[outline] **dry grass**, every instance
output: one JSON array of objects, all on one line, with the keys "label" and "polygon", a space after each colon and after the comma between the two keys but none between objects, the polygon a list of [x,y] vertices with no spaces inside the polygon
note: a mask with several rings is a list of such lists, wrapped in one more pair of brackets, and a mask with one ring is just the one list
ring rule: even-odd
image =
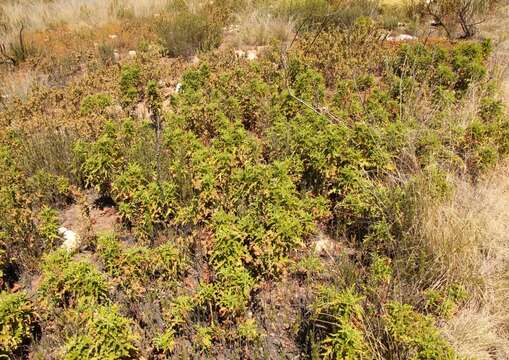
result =
[{"label": "dry grass", "polygon": [[1,91],[0,95],[4,102],[14,97],[17,98],[24,99],[28,96],[35,85],[45,85],[47,82],[47,76],[41,76],[30,70],[22,70],[24,71],[11,72],[7,72],[0,77],[0,87]]},{"label": "dry grass", "polygon": [[437,207],[430,207],[424,217],[423,225],[424,245],[434,254],[435,262],[433,267],[440,276],[436,278],[436,282],[459,282],[466,286],[472,296],[470,300],[444,327],[445,334],[460,353],[466,356],[481,359],[507,359],[509,355],[509,317],[507,310],[509,303],[509,166],[505,165],[498,168],[475,185],[461,180],[457,180],[455,193],[450,202]]},{"label": "dry grass", "polygon": [[65,25],[72,29],[86,27],[97,27],[117,19],[125,17],[141,17],[150,15],[159,11],[167,4],[167,0],[55,0],[51,2],[43,0],[17,0],[4,2],[0,7],[0,21],[8,27],[4,38],[11,39],[16,36],[22,22],[29,31],[37,31]]},{"label": "dry grass", "polygon": [[293,20],[290,20],[279,17],[275,17],[268,12],[261,9],[255,9],[252,11],[239,15],[238,20],[238,30],[235,35],[234,43],[238,46],[260,46],[269,44],[270,42],[274,40],[282,42],[288,41],[293,35],[295,27]]}]

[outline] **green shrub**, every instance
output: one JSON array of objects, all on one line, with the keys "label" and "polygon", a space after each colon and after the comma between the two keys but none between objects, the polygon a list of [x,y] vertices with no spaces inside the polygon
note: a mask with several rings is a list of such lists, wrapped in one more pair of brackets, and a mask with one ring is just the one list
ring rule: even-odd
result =
[{"label": "green shrub", "polygon": [[110,106],[112,101],[110,95],[102,93],[91,95],[86,96],[81,102],[80,109],[81,114],[84,115],[100,114],[106,107]]},{"label": "green shrub", "polygon": [[312,305],[312,310],[311,321],[315,324],[318,338],[323,358],[330,359],[366,359],[370,358],[367,344],[364,335],[362,325],[364,311],[362,305],[363,297],[356,294],[353,288],[340,291],[331,287],[321,287],[319,291],[317,298]]},{"label": "green shrub", "polygon": [[389,302],[386,307],[387,312],[384,319],[388,333],[398,347],[397,351],[402,357],[413,359],[427,359],[431,360],[436,359],[459,359],[450,346],[442,337],[439,330],[435,325],[434,319],[430,316],[425,316],[415,311],[412,306],[395,302]]},{"label": "green shrub", "polygon": [[175,214],[176,205],[176,186],[171,182],[164,182],[160,183],[146,179],[143,173],[143,169],[138,164],[129,164],[126,170],[119,175],[112,184],[112,193],[113,197],[119,205],[119,211],[124,221],[134,228],[135,232],[141,240],[152,239],[157,229],[162,227],[170,221]]},{"label": "green shrub", "polygon": [[186,261],[182,254],[170,243],[163,244],[154,248],[136,247],[124,247],[114,235],[104,235],[99,237],[97,244],[97,251],[102,261],[105,270],[122,289],[128,293],[136,295],[139,290],[148,288],[160,281],[168,286],[168,282],[177,279],[180,275],[184,273],[187,266]]},{"label": "green shrub", "polygon": [[120,315],[117,307],[113,306],[99,306],[93,312],[86,321],[79,335],[73,337],[67,340],[65,346],[65,354],[64,359],[69,360],[88,360],[111,359],[125,360],[138,358],[138,354],[139,350],[137,345],[139,338],[133,333],[131,320]]},{"label": "green shrub", "polygon": [[74,144],[73,151],[75,159],[75,172],[82,181],[86,187],[95,187],[97,191],[103,194],[108,194],[110,190],[112,180],[119,165],[120,161],[119,157],[120,145],[116,138],[115,130],[112,124],[107,124],[107,129],[104,134],[99,137],[96,141],[90,144],[80,140]]},{"label": "green shrub", "polygon": [[159,352],[163,354],[171,354],[174,350],[176,345],[175,342],[175,337],[176,331],[171,328],[165,331],[161,334],[154,338],[153,342],[155,349]]},{"label": "green shrub", "polygon": [[56,246],[59,239],[59,235],[58,231],[59,225],[58,212],[55,210],[48,207],[44,207],[40,212],[40,222],[38,228],[39,235],[43,238],[44,242],[44,249],[50,249]]},{"label": "green shrub", "polygon": [[467,298],[467,294],[464,286],[454,285],[443,291],[436,289],[429,289],[424,292],[425,298],[425,310],[429,313],[445,319],[450,319],[458,309],[461,302]]},{"label": "green shrub", "polygon": [[121,70],[120,79],[120,84],[121,100],[122,104],[126,109],[132,106],[139,100],[140,94],[139,88],[141,84],[141,68],[137,65],[124,65]]},{"label": "green shrub", "polygon": [[36,321],[36,315],[33,307],[27,298],[26,294],[22,292],[11,294],[4,292],[0,292],[0,357],[10,358],[22,346],[27,343],[32,339]]},{"label": "green shrub", "polygon": [[109,301],[108,296],[108,285],[107,281],[102,274],[98,272],[94,266],[89,262],[72,260],[70,256],[64,249],[52,253],[44,257],[42,267],[43,279],[39,291],[42,300],[51,306],[64,307],[71,307],[77,304],[79,300],[85,300],[91,303],[104,303]]},{"label": "green shrub", "polygon": [[239,338],[243,341],[247,343],[251,343],[259,341],[262,335],[258,326],[255,319],[247,319],[238,325],[237,330]]},{"label": "green shrub", "polygon": [[63,176],[58,176],[44,170],[40,170],[28,179],[27,183],[34,202],[39,205],[45,204],[49,206],[61,206],[68,203],[72,197],[71,190],[70,180]]}]

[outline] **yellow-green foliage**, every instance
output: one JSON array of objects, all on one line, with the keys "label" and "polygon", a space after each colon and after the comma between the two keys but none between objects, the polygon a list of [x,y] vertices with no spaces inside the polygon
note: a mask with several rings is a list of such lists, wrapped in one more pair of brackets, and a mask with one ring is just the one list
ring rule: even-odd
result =
[{"label": "yellow-green foliage", "polygon": [[363,321],[364,311],[362,305],[363,298],[357,294],[353,288],[342,291],[329,287],[322,287],[319,291],[316,299],[312,306],[312,315],[311,319],[316,326],[316,331],[323,334],[320,344],[321,353],[324,358],[331,359],[366,359],[370,358],[368,348],[363,331]]},{"label": "yellow-green foliage", "polygon": [[40,213],[40,222],[38,226],[38,231],[40,235],[44,240],[45,246],[44,244],[45,249],[50,249],[56,245],[56,242],[59,238],[58,230],[59,226],[58,219],[58,215],[57,211],[48,207],[44,207]]},{"label": "yellow-green foliage", "polygon": [[83,260],[73,260],[66,250],[59,250],[44,257],[42,266],[43,278],[39,291],[42,300],[50,306],[64,307],[72,307],[80,300],[86,299],[86,301],[93,303],[105,303],[109,301],[108,294],[108,283],[106,279],[90,262]]},{"label": "yellow-green foliage", "polygon": [[[99,114],[107,107],[111,104],[111,97],[107,94],[97,93],[99,94],[90,95],[86,96],[82,101],[80,106],[80,110],[83,115]],[[126,83],[124,86],[128,86]]]},{"label": "yellow-green foliage", "polygon": [[442,338],[433,318],[430,316],[425,316],[415,311],[411,305],[394,302],[389,302],[386,307],[387,314],[384,317],[388,333],[392,338],[396,347],[393,351],[409,359],[459,359],[445,339]]},{"label": "yellow-green foliage", "polygon": [[130,319],[122,316],[116,306],[99,306],[85,315],[86,319],[83,327],[78,335],[67,339],[65,346],[65,354],[64,358],[67,360],[82,360],[116,359],[120,360],[136,359],[139,351],[137,346],[138,338],[133,332],[132,327],[133,323]]},{"label": "yellow-green foliage", "polygon": [[[452,190],[451,178],[465,175],[475,181],[509,152],[509,121],[493,89],[487,64],[492,45],[488,42],[386,44],[375,21],[362,16],[377,14],[376,1],[281,0],[267,5],[267,13],[303,26],[288,52],[269,46],[253,62],[238,58],[227,46],[211,53],[200,53],[199,66],[179,59],[163,59],[159,45],[149,43],[158,36],[166,56],[190,55],[219,45],[224,28],[234,21],[233,11],[247,11],[259,2],[232,0],[219,3],[170,1],[170,7],[149,21],[158,34],[147,34],[136,55],[113,66],[97,60],[87,63],[87,72],[62,88],[37,89],[32,96],[0,111],[0,270],[2,288],[14,286],[21,271],[43,272],[36,300],[43,310],[43,337],[33,348],[60,347],[58,355],[73,359],[184,357],[273,358],[277,336],[291,338],[297,355],[341,359],[402,358],[429,359],[456,358],[434,322],[452,316],[465,297],[448,279],[433,279],[438,254],[421,245],[420,216],[426,204],[447,200]],[[46,253],[57,244],[58,213],[74,201],[80,204],[94,191],[115,208],[101,213],[95,209],[88,214],[101,228],[99,217],[117,212],[122,228],[119,234],[93,237],[86,252],[72,255],[62,251]],[[129,8],[122,12],[119,47],[137,23]],[[147,120],[134,111],[140,103],[150,110]],[[472,94],[482,94],[469,108],[476,110],[464,115]],[[292,325],[283,330],[275,321]],[[317,250],[327,246],[327,257]]]},{"label": "yellow-green foliage", "polygon": [[0,292],[0,357],[10,358],[22,346],[27,344],[32,338],[36,320],[36,315],[32,304],[27,298],[26,293],[22,292],[11,294],[4,292]]},{"label": "yellow-green foliage", "polygon": [[141,69],[136,65],[126,65],[121,69],[120,80],[120,84],[121,100],[124,107],[128,107],[133,105],[137,101],[139,97],[140,75]]},{"label": "yellow-green foliage", "polygon": [[103,263],[105,270],[112,278],[114,283],[117,283],[125,292],[134,296],[143,296],[144,292],[153,285],[160,283],[166,283],[168,287],[172,281],[176,281],[181,274],[183,274],[187,266],[185,258],[172,244],[168,243],[160,245],[154,248],[138,247],[125,247],[118,241],[114,235],[107,235],[99,238],[97,244],[97,251]]}]

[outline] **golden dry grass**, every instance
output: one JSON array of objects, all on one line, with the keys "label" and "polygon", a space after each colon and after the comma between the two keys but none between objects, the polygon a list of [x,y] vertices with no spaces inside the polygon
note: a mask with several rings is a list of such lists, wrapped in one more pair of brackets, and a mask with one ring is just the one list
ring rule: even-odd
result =
[{"label": "golden dry grass", "polygon": [[463,180],[457,180],[455,193],[451,201],[436,207],[430,207],[424,218],[423,227],[425,243],[435,255],[436,261],[434,267],[442,272],[442,279],[458,281],[466,285],[472,296],[468,303],[449,321],[444,326],[444,332],[458,352],[470,358],[483,359],[509,359],[509,315],[507,311],[509,304],[509,166],[506,164],[499,167],[475,185]]},{"label": "golden dry grass", "polygon": [[7,1],[0,5],[1,22],[7,26],[7,31],[3,38],[11,39],[16,36],[22,22],[29,31],[46,30],[64,25],[72,29],[79,28],[93,28],[123,17],[141,17],[151,15],[160,10],[167,4],[167,0],[57,0],[50,2],[39,0],[32,1],[25,0]]}]

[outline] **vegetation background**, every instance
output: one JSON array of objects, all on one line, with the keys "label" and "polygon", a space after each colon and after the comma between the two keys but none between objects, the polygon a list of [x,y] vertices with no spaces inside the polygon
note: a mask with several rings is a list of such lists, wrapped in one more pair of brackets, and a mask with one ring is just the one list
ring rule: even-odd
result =
[{"label": "vegetation background", "polygon": [[5,0],[0,8],[0,358],[11,359],[464,359],[509,359],[509,168],[508,63],[509,4],[502,0],[377,1],[373,0],[100,0]]}]

